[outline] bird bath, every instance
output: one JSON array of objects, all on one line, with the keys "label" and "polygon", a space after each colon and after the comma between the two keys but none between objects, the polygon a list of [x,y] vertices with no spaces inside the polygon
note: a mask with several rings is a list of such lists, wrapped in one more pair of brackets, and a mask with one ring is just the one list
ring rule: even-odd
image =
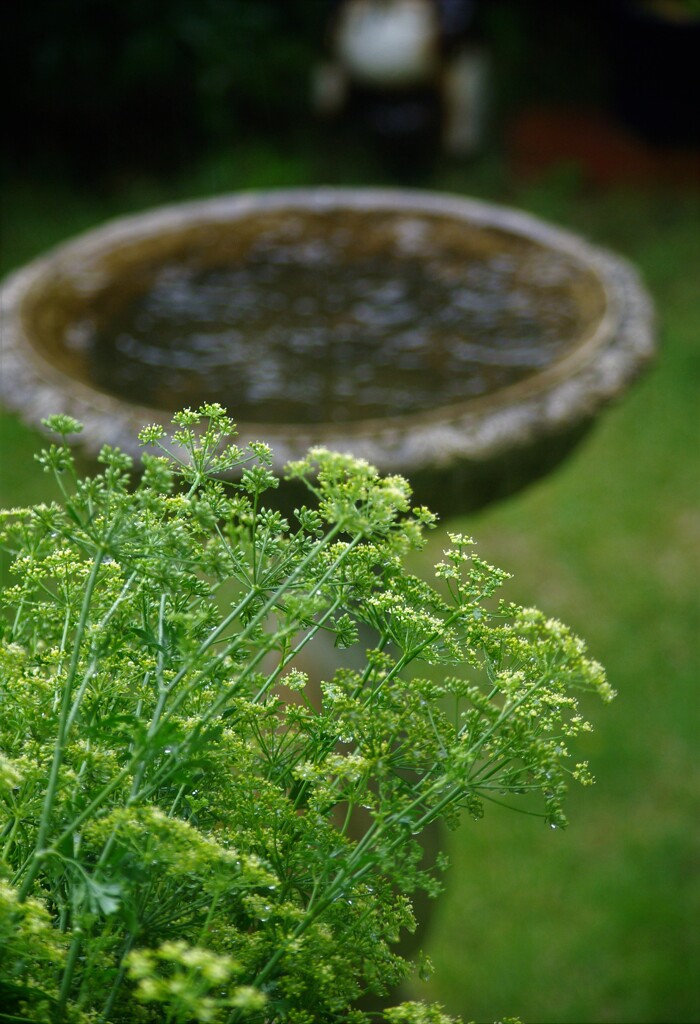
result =
[{"label": "bird bath", "polygon": [[61,246],[6,278],[1,290],[2,314],[0,400],[33,425],[53,412],[66,411],[85,422],[81,443],[93,455],[104,442],[134,452],[136,430],[145,423],[164,422],[180,407],[218,400],[238,421],[241,440],[262,439],[271,444],[279,467],[319,443],[364,457],[384,471],[399,472],[411,478],[417,497],[441,511],[465,511],[507,494],[550,469],[589,426],[604,404],[621,394],[653,353],[652,307],[633,269],[621,259],[524,213],[472,200],[424,192],[326,188],[237,195],[177,205],[111,222]]}]

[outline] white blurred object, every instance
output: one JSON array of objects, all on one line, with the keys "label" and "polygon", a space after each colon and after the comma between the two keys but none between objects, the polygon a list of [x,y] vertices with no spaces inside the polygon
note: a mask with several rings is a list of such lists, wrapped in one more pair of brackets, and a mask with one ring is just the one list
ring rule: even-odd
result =
[{"label": "white blurred object", "polygon": [[446,153],[459,157],[466,157],[478,151],[483,142],[488,115],[490,71],[490,63],[486,51],[481,47],[464,47],[455,54],[446,65],[443,72],[441,89],[444,111],[442,146]]},{"label": "white blurred object", "polygon": [[492,71],[488,50],[479,40],[478,33],[471,30],[476,0],[341,0],[328,26],[328,57],[313,69],[311,79],[311,100],[316,113],[329,118],[340,115],[344,109],[352,110],[353,100],[359,99],[365,125],[380,136],[402,138],[424,131],[428,121],[434,124],[443,151],[457,158],[470,158],[483,147],[488,123]]},{"label": "white blurred object", "polygon": [[438,60],[439,24],[435,8],[428,0],[350,0],[341,9],[335,32],[335,49],[337,57],[350,77],[360,84],[373,87],[392,88],[409,86],[427,81],[437,72]]}]

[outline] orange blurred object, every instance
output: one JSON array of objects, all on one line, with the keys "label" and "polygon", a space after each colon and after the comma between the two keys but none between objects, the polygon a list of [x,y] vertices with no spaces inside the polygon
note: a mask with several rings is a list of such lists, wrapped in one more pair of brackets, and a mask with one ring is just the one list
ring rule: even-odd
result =
[{"label": "orange blurred object", "polygon": [[594,110],[551,107],[533,107],[522,112],[506,129],[506,143],[509,160],[518,175],[535,176],[558,164],[570,163],[578,166],[585,180],[597,185],[622,184],[668,184],[700,187],[700,149],[655,146],[641,139],[600,112]]}]

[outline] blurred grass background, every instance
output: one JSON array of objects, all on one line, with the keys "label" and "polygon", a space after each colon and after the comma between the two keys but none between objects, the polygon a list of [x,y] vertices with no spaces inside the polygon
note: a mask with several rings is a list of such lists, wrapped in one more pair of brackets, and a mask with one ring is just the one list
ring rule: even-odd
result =
[{"label": "blurred grass background", "polygon": [[[640,270],[659,310],[658,362],[617,406],[610,409],[562,468],[529,490],[481,513],[442,525],[416,564],[423,572],[440,557],[448,527],[475,534],[483,557],[514,572],[507,596],[539,606],[573,626],[606,667],[619,696],[611,708],[589,707],[597,731],[580,744],[598,779],[596,788],[571,792],[569,830],[552,833],[537,820],[492,807],[480,823],[467,821],[448,838],[452,864],[426,945],[437,969],[430,983],[415,984],[414,994],[439,999],[450,1012],[482,1022],[517,1013],[528,1024],[700,1022],[700,523],[700,191],[654,184],[593,187],[573,164],[554,166],[534,180],[519,178],[496,145],[464,166],[438,160],[413,184],[502,201],[571,228],[631,259]],[[7,163],[3,196],[1,267],[6,273],[52,245],[117,214],[176,200],[242,189],[315,184],[396,184],[396,172],[359,139],[330,144],[318,128],[278,129],[274,99],[254,105],[261,115],[232,143],[220,134],[221,108],[213,104],[217,129],[198,153],[164,168],[108,158],[93,176],[90,166],[63,159],[58,149]],[[0,413],[0,504],[10,506],[44,498],[44,481],[32,457],[41,439],[13,416]],[[518,17],[503,28],[501,51],[518,71]],[[287,66],[276,51],[269,78],[254,70],[261,91]],[[303,63],[303,49],[292,49],[291,60]]]}]

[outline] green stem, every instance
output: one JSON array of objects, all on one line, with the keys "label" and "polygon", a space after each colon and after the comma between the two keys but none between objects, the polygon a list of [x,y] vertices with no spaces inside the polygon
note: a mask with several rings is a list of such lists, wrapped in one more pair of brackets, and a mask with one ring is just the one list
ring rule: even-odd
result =
[{"label": "green stem", "polygon": [[135,941],[135,936],[129,934],[126,941],[123,952],[120,957],[119,966],[115,979],[99,1019],[106,1024],[111,1014],[113,1005],[123,981],[126,971],[125,961]]},{"label": "green stem", "polygon": [[81,929],[76,929],[73,934],[73,937],[69,951],[58,999],[57,1004],[53,1011],[52,1016],[53,1021],[57,1024],[63,1019],[71,989],[73,977],[79,954],[82,946],[83,936]]},{"label": "green stem", "polygon": [[[94,656],[88,666],[74,700],[66,725],[66,735],[70,732],[78,713],[89,682],[97,670],[98,666],[98,659]],[[136,577],[136,573],[132,573],[125,583],[120,593],[98,624],[95,630],[98,636],[107,625],[119,606],[125,599],[132,584]]]},{"label": "green stem", "polygon": [[[61,640],[59,648],[59,660],[56,669],[56,677],[58,678],[63,669],[63,660],[67,643],[70,624],[71,610],[69,601],[66,598],[66,610]],[[53,705],[54,712],[60,704],[60,695],[57,688],[54,698]]]},{"label": "green stem", "polygon": [[[371,844],[377,840],[386,829],[396,825],[412,811],[429,801],[432,793],[438,794],[444,785],[443,779],[438,779],[406,806],[380,824],[375,820],[352,852],[345,866],[340,869],[331,883],[323,899],[316,908],[316,914],[307,916],[314,918],[331,904],[350,875],[358,879],[357,870]],[[429,811],[423,814],[413,825],[414,831],[420,831],[439,816],[450,804],[464,795],[465,786],[459,783],[450,788]],[[478,751],[500,725],[517,710],[541,684],[542,680],[537,680],[521,697],[517,702],[506,706],[488,731],[470,749],[467,756]],[[404,837],[399,837],[389,846],[392,851],[400,846]],[[362,869],[363,874],[371,868],[371,864]]]},{"label": "green stem", "polygon": [[281,660],[277,667],[271,672],[263,685],[253,699],[252,703],[258,703],[275,683],[286,666],[291,663],[324,626],[341,605],[341,599],[337,598],[303,638]]},{"label": "green stem", "polygon": [[133,769],[135,762],[139,760],[143,753],[143,748],[138,748],[134,757],[97,795],[69,824],[43,853],[44,856],[58,850],[65,841],[72,836],[76,829],[92,816],[95,812],[121,783],[127,778]]},{"label": "green stem", "polygon": [[99,546],[95,555],[91,572],[87,582],[74,642],[73,650],[63,691],[57,738],[33,856],[26,876],[18,894],[19,901],[24,902],[28,896],[39,870],[49,830],[58,788],[59,776],[66,744],[73,684],[77,673],[83,639],[87,625],[92,598],[105,548]]},{"label": "green stem", "polygon": [[[206,668],[201,670],[174,699],[163,719],[167,721],[189,695],[206,677],[216,666],[242,646],[258,626],[263,622],[278,603],[280,599],[290,588],[319,554],[343,530],[343,522],[335,525],[311,550],[279,588],[275,591],[236,639],[215,657]],[[219,625],[202,643],[190,660],[180,669],[168,686],[168,691],[172,692],[182,679],[220,637],[255,595],[251,592]],[[211,720],[221,709],[231,695],[232,691],[239,688],[240,678],[233,687],[227,687],[207,711],[207,720]],[[362,538],[358,535],[308,595],[313,596],[335,568],[340,564],[350,549]]]},{"label": "green stem", "polygon": [[10,857],[8,856],[14,842],[15,836],[20,823],[20,815],[15,813],[14,818],[9,821],[1,837],[4,841],[2,858],[6,863]]}]

